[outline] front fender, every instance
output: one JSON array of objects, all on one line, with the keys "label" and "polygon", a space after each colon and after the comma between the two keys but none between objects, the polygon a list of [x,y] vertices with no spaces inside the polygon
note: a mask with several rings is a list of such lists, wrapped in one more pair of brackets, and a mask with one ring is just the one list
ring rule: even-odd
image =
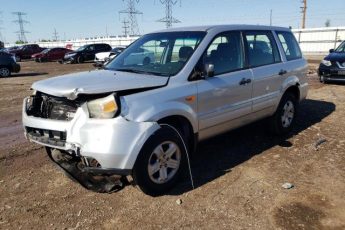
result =
[{"label": "front fender", "polygon": [[198,129],[198,124],[197,115],[192,108],[192,107],[184,103],[176,101],[169,101],[171,102],[166,102],[163,104],[156,104],[158,105],[153,104],[143,111],[140,115],[133,119],[138,122],[151,121],[157,121],[163,118],[170,116],[182,116],[184,117],[189,121],[192,126],[194,134],[195,133],[196,133]]}]

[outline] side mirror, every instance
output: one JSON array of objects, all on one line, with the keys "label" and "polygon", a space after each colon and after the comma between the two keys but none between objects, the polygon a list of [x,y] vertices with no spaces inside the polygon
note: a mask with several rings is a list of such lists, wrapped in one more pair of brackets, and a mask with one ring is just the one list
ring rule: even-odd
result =
[{"label": "side mirror", "polygon": [[206,77],[213,77],[214,75],[214,65],[212,64],[205,64],[205,69]]},{"label": "side mirror", "polygon": [[336,50],[333,49],[330,49],[329,52],[332,53]]}]

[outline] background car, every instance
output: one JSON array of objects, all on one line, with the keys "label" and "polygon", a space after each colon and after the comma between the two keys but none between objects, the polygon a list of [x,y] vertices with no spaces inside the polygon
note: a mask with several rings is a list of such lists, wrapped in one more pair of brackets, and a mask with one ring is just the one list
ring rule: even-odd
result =
[{"label": "background car", "polygon": [[104,52],[108,52],[112,49],[110,45],[102,43],[98,43],[100,44],[91,44],[85,45],[76,50],[66,54],[63,59],[62,62],[75,63],[82,63],[85,61],[90,61],[95,59],[95,55],[98,53]]},{"label": "background car", "polygon": [[42,52],[45,48],[43,48],[36,44],[30,44],[28,45],[24,45],[16,49],[11,50],[8,52],[14,55],[15,55],[17,61],[21,61],[23,59],[31,59],[31,56],[36,53]]},{"label": "background car", "polygon": [[131,53],[129,56],[124,59],[124,64],[127,65],[134,65],[141,64],[150,63],[154,62],[155,58],[154,57],[154,53],[151,51],[141,48],[139,48],[135,53]]},{"label": "background car", "polygon": [[39,53],[32,55],[32,57],[35,61],[39,62],[54,61],[60,60],[63,59],[66,53],[73,52],[72,50],[64,48],[56,47],[58,48],[54,48],[46,49]]},{"label": "background car", "polygon": [[105,52],[97,53],[95,56],[95,62],[94,66],[97,67],[102,67],[103,65],[104,64],[108,62],[114,58],[119,54],[126,48],[122,47],[115,47],[117,48],[113,48],[110,52]]},{"label": "background car", "polygon": [[338,47],[337,49],[331,49],[329,55],[326,56],[321,62],[318,70],[319,78],[320,82],[327,83],[325,82],[332,81],[344,81],[345,83],[345,41],[343,41]]},{"label": "background car", "polygon": [[10,76],[12,72],[14,72],[16,73],[20,71],[20,65],[16,63],[15,57],[12,55],[6,52],[0,52],[0,77],[6,77]]}]

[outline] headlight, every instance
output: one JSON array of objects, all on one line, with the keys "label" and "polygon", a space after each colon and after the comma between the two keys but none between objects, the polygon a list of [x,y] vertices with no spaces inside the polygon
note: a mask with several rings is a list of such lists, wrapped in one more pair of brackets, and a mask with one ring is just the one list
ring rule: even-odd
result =
[{"label": "headlight", "polygon": [[326,66],[331,66],[332,65],[331,61],[327,60],[322,60],[321,63]]},{"label": "headlight", "polygon": [[94,100],[88,102],[87,105],[89,112],[91,118],[99,118],[106,119],[113,118],[117,112],[118,111],[118,107],[114,94],[112,94],[108,96],[107,97]]}]

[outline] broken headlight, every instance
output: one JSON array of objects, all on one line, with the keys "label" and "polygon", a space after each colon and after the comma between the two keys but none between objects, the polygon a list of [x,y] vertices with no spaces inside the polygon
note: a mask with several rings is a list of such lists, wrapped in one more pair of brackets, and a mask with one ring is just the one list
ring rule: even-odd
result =
[{"label": "broken headlight", "polygon": [[119,108],[114,94],[112,94],[106,97],[94,100],[87,102],[87,105],[89,112],[91,118],[95,118],[106,119],[113,118],[117,113]]}]

